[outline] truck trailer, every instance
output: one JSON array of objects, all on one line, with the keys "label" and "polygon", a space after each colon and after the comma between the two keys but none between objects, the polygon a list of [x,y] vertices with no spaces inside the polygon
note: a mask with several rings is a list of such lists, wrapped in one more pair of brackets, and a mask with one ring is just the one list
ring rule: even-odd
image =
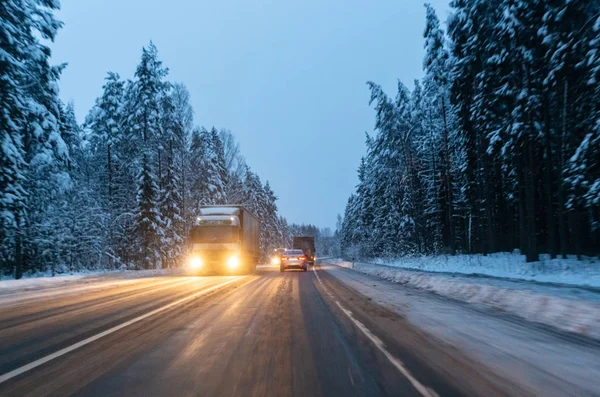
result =
[{"label": "truck trailer", "polygon": [[242,205],[223,205],[221,206],[202,206],[191,230],[189,239],[191,250],[188,266],[190,270],[197,274],[215,273],[220,274],[243,274],[255,271],[260,255],[259,245],[260,227],[258,219]]},{"label": "truck trailer", "polygon": [[310,236],[294,236],[293,239],[293,249],[302,249],[305,255],[306,255],[306,259],[309,265],[314,265],[315,257],[316,253],[315,246],[315,241],[314,237]]}]

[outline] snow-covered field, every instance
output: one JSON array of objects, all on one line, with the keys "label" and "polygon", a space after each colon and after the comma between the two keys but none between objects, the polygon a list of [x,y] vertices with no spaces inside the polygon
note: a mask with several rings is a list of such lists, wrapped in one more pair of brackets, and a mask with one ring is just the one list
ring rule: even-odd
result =
[{"label": "snow-covered field", "polygon": [[[379,277],[400,284],[434,293],[438,295],[464,302],[515,315],[530,321],[554,327],[561,330],[600,339],[600,292],[592,288],[580,288],[573,286],[550,285],[532,282],[484,277],[467,276],[473,272],[462,275],[457,272],[458,266],[453,267],[454,273],[437,273],[384,265],[346,262],[337,262],[339,266],[350,268],[363,273]],[[441,261],[428,268],[442,268]],[[425,266],[425,261],[414,262]],[[481,266],[491,273],[491,269]],[[571,279],[576,280],[575,273]],[[514,270],[512,274],[518,274]]]},{"label": "snow-covered field", "polygon": [[540,255],[540,262],[526,263],[525,256],[517,253],[497,253],[486,256],[481,255],[431,256],[404,257],[396,260],[375,260],[374,263],[395,267],[432,272],[454,273],[468,275],[475,275],[515,279],[548,283],[566,284],[582,286],[596,287],[600,288],[600,260],[596,258],[588,258],[578,261],[574,256],[570,256],[566,259],[550,259],[549,255]]}]

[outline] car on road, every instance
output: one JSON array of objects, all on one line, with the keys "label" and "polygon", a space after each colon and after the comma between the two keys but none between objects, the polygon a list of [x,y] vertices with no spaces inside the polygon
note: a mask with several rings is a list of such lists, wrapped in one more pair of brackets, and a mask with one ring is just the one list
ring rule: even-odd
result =
[{"label": "car on road", "polygon": [[281,257],[280,266],[280,272],[290,269],[300,269],[304,271],[308,270],[307,258],[303,251],[299,249],[286,249]]}]

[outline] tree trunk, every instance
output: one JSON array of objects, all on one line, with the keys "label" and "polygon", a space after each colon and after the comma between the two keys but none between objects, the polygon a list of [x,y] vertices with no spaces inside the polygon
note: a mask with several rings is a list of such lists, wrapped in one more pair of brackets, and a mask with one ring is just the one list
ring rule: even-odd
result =
[{"label": "tree trunk", "polygon": [[158,195],[160,195],[160,191],[161,193],[163,187],[162,184],[163,180],[162,175],[162,152],[159,148],[158,151],[158,182],[159,190]]},{"label": "tree trunk", "polygon": [[520,170],[517,172],[518,176],[519,193],[518,208],[519,241],[519,248],[522,254],[527,255],[528,251],[526,225],[525,192],[524,164],[523,157],[522,155],[519,156],[520,160],[519,165]]},{"label": "tree trunk", "polygon": [[558,194],[559,198],[559,208],[560,252],[563,259],[567,259],[567,238],[568,226],[566,214],[566,205],[564,179],[564,165],[565,161],[564,157],[565,153],[565,145],[567,133],[567,114],[568,84],[568,80],[565,79],[564,84],[563,102],[562,129],[560,136],[559,155],[559,167],[560,171],[559,186],[559,190]]},{"label": "tree trunk", "polygon": [[547,236],[548,249],[551,259],[556,258],[557,254],[556,235],[556,231],[554,214],[553,193],[553,171],[551,134],[548,110],[548,100],[545,96],[544,105],[545,131],[545,149],[546,155],[545,174],[545,191],[547,210],[546,208]]},{"label": "tree trunk", "polygon": [[419,214],[421,214],[420,205],[422,205],[418,192],[417,181],[416,168],[414,164],[412,149],[408,143],[409,137],[406,137],[403,143],[403,147],[407,170],[409,175],[410,188],[414,196],[412,197],[410,209],[411,214],[410,215],[415,222],[415,226],[414,230],[415,234],[415,242],[418,248],[418,251],[421,252],[421,235]]},{"label": "tree trunk", "polygon": [[528,136],[526,143],[526,175],[526,200],[527,222],[527,240],[528,244],[527,255],[527,262],[532,262],[539,261],[539,256],[537,249],[535,215],[535,178],[534,171],[535,167],[534,160],[534,150],[533,143]]},{"label": "tree trunk", "polygon": [[481,245],[481,251],[485,257],[489,252],[489,247],[488,243],[489,233],[487,233],[487,226],[485,234],[483,233],[484,229],[482,223],[484,211],[487,225],[487,208],[488,204],[485,199],[486,195],[485,189],[484,164],[484,155],[483,144],[481,134],[478,134],[476,140],[477,170],[476,178],[478,199],[478,213],[479,213],[477,225],[477,233],[480,237]]},{"label": "tree trunk", "polygon": [[[431,141],[431,156],[432,166],[431,185],[434,191],[433,190],[434,206],[438,207],[438,195],[439,193],[437,187],[437,169],[435,151],[435,147],[433,139]],[[435,221],[435,232],[434,250],[437,255],[440,246],[439,242],[441,239],[442,231],[440,227],[441,223],[439,218],[440,216],[438,209],[436,207],[435,213],[433,214]]]},{"label": "tree trunk", "polygon": [[108,144],[107,145],[107,166],[108,186],[108,194],[109,202],[112,202],[112,172],[111,151],[111,147],[110,143]]},{"label": "tree trunk", "polygon": [[473,252],[472,245],[472,214],[473,213],[469,212],[468,229],[467,235],[468,247],[468,252],[471,253]]},{"label": "tree trunk", "polygon": [[444,95],[441,98],[442,111],[444,127],[443,132],[443,137],[445,170],[445,179],[447,199],[447,211],[449,231],[450,246],[451,254],[455,256],[456,252],[455,231],[453,209],[454,205],[453,200],[453,194],[451,176],[451,167],[447,119]]},{"label": "tree trunk", "polygon": [[181,192],[182,202],[182,211],[181,215],[183,219],[184,230],[187,234],[187,222],[188,220],[186,210],[186,173],[185,171],[186,167],[184,155],[182,154],[181,158],[182,166],[181,172],[182,174]]},{"label": "tree trunk", "polygon": [[583,231],[584,225],[583,227],[584,222],[583,215],[584,210],[578,205],[573,213],[574,215],[575,245],[575,252],[578,260],[582,260],[583,250]]},{"label": "tree trunk", "polygon": [[496,248],[494,232],[493,213],[493,205],[494,201],[492,196],[492,192],[490,180],[489,169],[490,168],[489,161],[489,156],[484,152],[482,146],[482,154],[481,152],[483,167],[483,186],[485,201],[486,223],[488,246],[488,251],[492,253],[496,252]]},{"label": "tree trunk", "polygon": [[438,200],[439,194],[437,180],[437,173],[436,150],[434,136],[434,131],[432,119],[432,112],[430,107],[429,112],[429,123],[431,160],[431,188],[434,192],[428,192],[429,196],[434,198],[432,203],[435,207],[434,212],[432,217],[434,221],[434,238],[432,245],[434,253],[437,254],[441,245],[442,236],[441,223],[444,219],[440,219],[440,214]]},{"label": "tree trunk", "polygon": [[22,247],[21,232],[17,230],[16,234],[15,249],[15,279],[21,279],[23,274],[23,256]]}]

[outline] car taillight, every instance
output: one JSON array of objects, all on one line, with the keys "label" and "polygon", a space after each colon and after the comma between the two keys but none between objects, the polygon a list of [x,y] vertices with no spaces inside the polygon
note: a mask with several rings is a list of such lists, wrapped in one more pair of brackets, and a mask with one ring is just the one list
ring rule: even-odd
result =
[{"label": "car taillight", "polygon": [[297,258],[299,259],[298,260],[302,261],[306,260],[306,257],[302,256],[301,256]]},{"label": "car taillight", "polygon": [[281,257],[281,261],[286,261],[290,258],[287,257]]}]

